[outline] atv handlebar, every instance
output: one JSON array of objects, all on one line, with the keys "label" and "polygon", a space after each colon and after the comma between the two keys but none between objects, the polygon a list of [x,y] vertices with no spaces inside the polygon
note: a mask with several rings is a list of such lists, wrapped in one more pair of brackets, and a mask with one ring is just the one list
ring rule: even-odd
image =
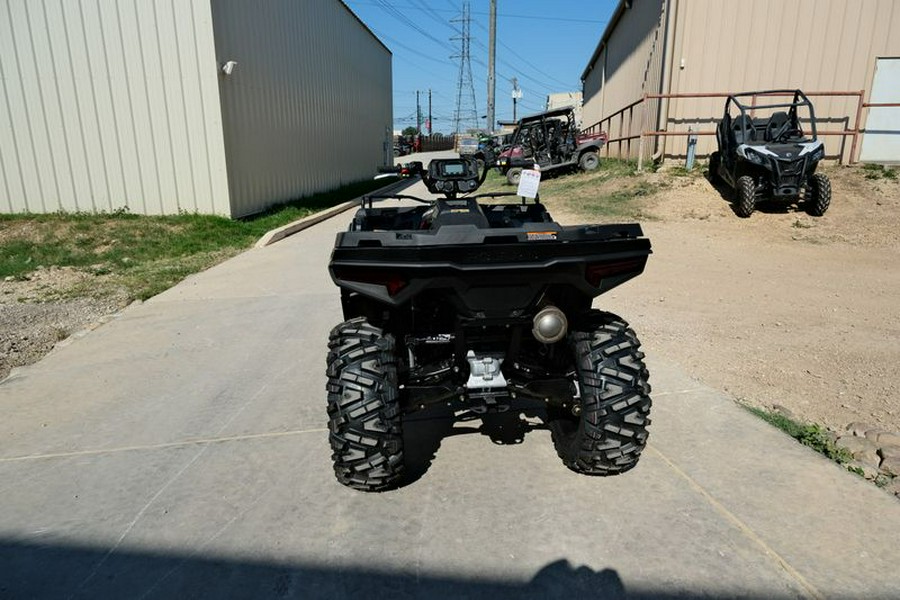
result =
[{"label": "atv handlebar", "polygon": [[430,204],[434,201],[432,200],[423,199],[415,196],[400,194],[394,194],[390,195],[368,195],[363,198],[370,202],[374,200],[384,200],[388,199],[405,200],[411,200],[426,204]]},{"label": "atv handlebar", "polygon": [[[383,174],[398,174],[402,177],[409,177],[420,175],[429,192],[443,195],[447,198],[455,198],[459,193],[468,194],[474,192],[485,182],[489,167],[485,163],[482,170],[479,174],[477,161],[469,157],[451,159],[435,159],[431,161],[426,169],[421,161],[414,161],[400,165],[379,167],[378,171]],[[414,197],[409,196],[405,199],[422,200]]]},{"label": "atv handlebar", "polygon": [[435,159],[430,162],[427,171],[423,171],[422,179],[430,193],[442,194],[447,198],[454,198],[460,193],[468,194],[478,189],[486,179],[488,168],[486,164],[479,174],[477,161],[470,157],[461,157],[456,159]]},{"label": "atv handlebar", "polygon": [[[438,201],[434,199],[426,199],[410,195],[400,194],[379,194],[377,195],[367,195],[362,197],[362,208],[372,209],[374,200],[409,200],[429,205]],[[466,196],[467,199],[478,200],[484,198],[513,197],[520,197],[515,192],[490,192],[471,196]],[[527,199],[522,197],[522,205],[526,204]],[[539,204],[539,198],[535,198],[535,202]]]}]

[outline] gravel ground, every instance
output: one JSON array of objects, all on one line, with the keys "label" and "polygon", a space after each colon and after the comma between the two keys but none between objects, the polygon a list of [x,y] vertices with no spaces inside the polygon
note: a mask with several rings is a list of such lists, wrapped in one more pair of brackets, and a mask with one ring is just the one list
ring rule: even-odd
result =
[{"label": "gravel ground", "polygon": [[23,280],[8,278],[0,282],[0,380],[6,377],[13,368],[34,363],[52,350],[57,343],[80,331],[99,325],[104,318],[119,311],[127,305],[128,299],[124,291],[102,285],[98,287],[94,276],[69,268],[39,268]]}]

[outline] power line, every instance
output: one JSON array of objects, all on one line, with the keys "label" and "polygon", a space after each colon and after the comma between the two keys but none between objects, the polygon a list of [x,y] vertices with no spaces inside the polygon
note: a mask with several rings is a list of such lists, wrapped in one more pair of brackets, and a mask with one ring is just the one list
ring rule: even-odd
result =
[{"label": "power line", "polygon": [[[498,13],[497,17],[525,19],[530,20],[553,21],[592,25],[603,25],[608,23],[608,20],[559,17],[539,15],[506,14]],[[393,6],[399,9],[405,9],[421,11],[426,10],[436,13],[459,13],[459,8],[454,6],[454,3],[449,0],[447,2],[451,8],[445,9],[440,9],[428,7],[424,9],[419,6],[398,4]],[[350,3],[360,5],[380,6],[380,2],[370,2],[359,0],[346,0]],[[488,12],[477,11],[469,13],[473,15],[488,15]]]},{"label": "power line", "polygon": [[[499,45],[505,49],[511,55],[540,75],[565,87],[569,87],[570,84],[562,81],[545,72],[530,62],[524,57],[519,54],[512,48],[499,40],[498,41]],[[508,63],[504,59],[499,59],[501,63],[506,65],[512,69],[516,70],[515,66]],[[487,33],[487,29],[482,25],[476,21],[475,25]]]},{"label": "power line", "polygon": [[458,29],[454,27],[438,14],[433,8],[428,6],[425,2],[425,0],[413,0],[423,8],[410,7],[411,9],[423,11],[431,20],[451,30],[456,34],[461,33]]},{"label": "power line", "polygon": [[[370,28],[378,37],[388,41],[392,44],[404,49],[414,54],[417,58],[421,58],[446,66],[456,67],[456,65],[450,61],[445,59],[438,59],[423,53],[419,49],[413,48],[399,41],[372,28]],[[415,62],[404,59],[412,64],[416,64]],[[426,68],[419,66],[424,70]]]},{"label": "power line", "polygon": [[428,39],[450,50],[454,50],[451,46],[444,41],[432,35],[417,24],[411,19],[393,6],[388,0],[377,0],[379,5],[389,14],[416,31]]}]

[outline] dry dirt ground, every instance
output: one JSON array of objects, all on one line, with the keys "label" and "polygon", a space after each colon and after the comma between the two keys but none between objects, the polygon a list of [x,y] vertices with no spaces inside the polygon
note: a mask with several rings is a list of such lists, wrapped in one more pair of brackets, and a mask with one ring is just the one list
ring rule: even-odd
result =
[{"label": "dry dirt ground", "polygon": [[[900,190],[897,179],[868,180],[861,168],[833,167],[826,169],[833,182],[833,203],[824,217],[814,219],[797,209],[761,208],[748,219],[739,219],[731,210],[726,191],[714,188],[705,178],[657,173],[639,177],[639,181],[659,190],[644,200],[644,228],[655,248],[644,274],[601,298],[599,305],[627,317],[641,337],[651,365],[656,354],[683,366],[694,378],[752,405],[789,411],[797,418],[840,430],[857,421],[900,432]],[[113,293],[94,298],[80,294],[87,276],[71,269],[42,269],[25,281],[0,281],[0,378],[5,377],[10,368],[36,361],[58,341],[124,306],[125,297]],[[564,222],[583,222],[585,218],[548,203],[556,218]],[[600,186],[621,186],[617,180]]]},{"label": "dry dirt ground", "polygon": [[[796,208],[765,206],[747,219],[738,218],[730,208],[728,190],[714,188],[705,177],[671,177],[662,172],[648,176],[665,187],[646,201],[644,227],[654,250],[643,275],[600,298],[599,305],[627,317],[642,339],[651,366],[653,355],[664,356],[685,368],[693,377],[748,404],[789,413],[796,418],[843,431],[851,422],[862,422],[891,431],[900,431],[900,183],[897,179],[867,179],[862,168],[833,166],[824,170],[833,181],[832,208],[821,218],[811,217]],[[553,214],[562,221],[578,220],[577,214]]]},{"label": "dry dirt ground", "polygon": [[124,290],[98,283],[96,276],[71,268],[38,268],[25,278],[0,280],[0,380],[6,377],[12,368],[36,362],[63,340],[96,326],[127,305],[128,297]]}]

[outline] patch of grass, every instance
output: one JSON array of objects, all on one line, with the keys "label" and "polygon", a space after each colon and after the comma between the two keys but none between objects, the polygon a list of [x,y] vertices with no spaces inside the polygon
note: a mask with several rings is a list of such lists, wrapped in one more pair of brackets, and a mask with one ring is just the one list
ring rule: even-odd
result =
[{"label": "patch of grass", "polygon": [[878,473],[880,474],[875,478],[874,482],[877,487],[883,488],[892,482],[895,478],[889,476],[882,473]]},{"label": "patch of grass", "polygon": [[871,180],[888,179],[892,180],[897,179],[898,175],[895,169],[878,164],[867,163],[862,166],[865,178]]},{"label": "patch of grass", "polygon": [[864,470],[860,467],[856,466],[847,466],[847,470],[850,472],[855,474],[861,477],[865,478],[865,474]]},{"label": "patch of grass", "polygon": [[639,199],[652,195],[658,189],[655,185],[642,182],[642,184],[632,188],[606,193],[572,198],[569,203],[570,208],[574,208],[577,212],[594,217],[623,218],[648,218],[643,211]]},{"label": "patch of grass", "polygon": [[634,177],[638,175],[636,160],[632,160],[609,158],[602,159],[599,171],[607,178],[618,177]]},{"label": "patch of grass", "polygon": [[508,183],[505,176],[495,169],[490,169],[481,187],[477,190],[476,194],[495,192],[515,192],[515,188]]},{"label": "patch of grass", "polygon": [[92,214],[76,213],[0,215],[0,277],[23,278],[41,266],[73,267],[125,287],[131,298],[145,299],[170,287],[188,275],[203,270],[236,254],[250,246],[268,231],[388,184],[390,180],[383,179],[349,185],[332,192],[317,195],[274,207],[261,214],[235,220],[211,215],[185,214],[169,216],[140,216],[121,211],[109,214]]},{"label": "patch of grass", "polygon": [[836,445],[834,441],[819,424],[804,424],[787,417],[781,414],[750,406],[744,406],[748,411],[783,431],[801,443],[813,449],[840,464],[844,464],[852,460],[852,456],[849,451]]},{"label": "patch of grass", "polygon": [[704,169],[700,167],[698,163],[695,162],[694,168],[690,170],[681,165],[673,166],[666,169],[663,173],[676,177],[681,177],[696,178],[703,177],[703,173]]},{"label": "patch of grass", "polygon": [[[636,172],[636,162],[616,159],[602,159],[599,168],[589,172],[574,171],[544,176],[540,185],[541,200],[552,210],[559,208],[583,215],[587,218],[645,218],[642,199],[652,195],[662,187],[662,183],[649,181],[645,175]],[[492,169],[477,194],[500,191],[515,192],[515,187],[507,183],[505,176]]]}]

